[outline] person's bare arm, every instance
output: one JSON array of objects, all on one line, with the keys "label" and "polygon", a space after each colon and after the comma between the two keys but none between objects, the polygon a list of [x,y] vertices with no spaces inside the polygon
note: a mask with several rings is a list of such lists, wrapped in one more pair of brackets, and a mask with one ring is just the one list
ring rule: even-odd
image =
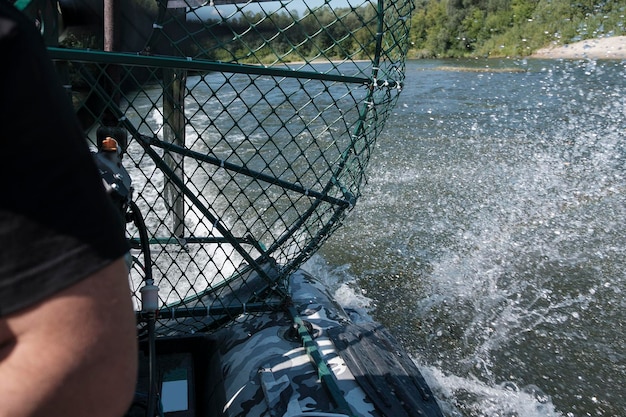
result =
[{"label": "person's bare arm", "polygon": [[136,329],[125,263],[120,259],[78,283],[31,307],[0,319],[0,417],[44,416],[117,417],[122,416],[128,408],[132,399],[135,385],[137,368]]}]

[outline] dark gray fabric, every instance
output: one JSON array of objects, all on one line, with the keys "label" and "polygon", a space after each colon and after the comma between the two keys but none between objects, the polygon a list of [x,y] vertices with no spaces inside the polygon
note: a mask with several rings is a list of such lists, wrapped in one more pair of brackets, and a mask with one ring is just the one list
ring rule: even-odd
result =
[{"label": "dark gray fabric", "polygon": [[48,57],[41,39],[33,24],[6,2],[0,0],[0,290],[0,315],[5,315],[26,307],[84,278],[123,255],[128,250],[122,222],[105,193],[102,183],[68,98],[57,79],[56,72]]}]

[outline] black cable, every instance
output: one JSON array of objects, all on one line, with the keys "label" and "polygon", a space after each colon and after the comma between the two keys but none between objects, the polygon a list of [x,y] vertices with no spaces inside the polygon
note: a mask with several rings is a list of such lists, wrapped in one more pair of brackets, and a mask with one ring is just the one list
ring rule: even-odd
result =
[{"label": "black cable", "polygon": [[[150,311],[146,320],[147,324],[148,340],[149,381],[148,399],[146,410],[146,417],[154,417],[157,407],[157,386],[156,382],[157,376],[156,345],[156,333],[155,329],[156,323],[156,312]],[[131,200],[129,206],[132,220],[139,233],[141,250],[144,256],[144,280],[148,286],[153,284],[151,253],[148,234],[143,217],[137,204]]]}]

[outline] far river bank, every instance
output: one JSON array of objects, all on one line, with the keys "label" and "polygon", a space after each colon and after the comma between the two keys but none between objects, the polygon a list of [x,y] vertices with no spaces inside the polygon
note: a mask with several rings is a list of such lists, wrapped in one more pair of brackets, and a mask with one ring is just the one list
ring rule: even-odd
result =
[{"label": "far river bank", "polygon": [[531,57],[535,58],[550,59],[626,59],[626,36],[614,36],[612,37],[590,39],[564,45],[556,45],[540,49],[534,53]]}]

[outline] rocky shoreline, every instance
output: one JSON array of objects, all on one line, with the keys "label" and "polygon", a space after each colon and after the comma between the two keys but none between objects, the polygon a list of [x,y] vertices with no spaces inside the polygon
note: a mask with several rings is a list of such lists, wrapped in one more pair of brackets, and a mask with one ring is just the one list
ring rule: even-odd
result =
[{"label": "rocky shoreline", "polygon": [[535,52],[531,57],[535,58],[552,59],[626,59],[626,36],[615,36],[611,37],[591,39],[569,44],[558,46],[556,45],[541,49]]}]

